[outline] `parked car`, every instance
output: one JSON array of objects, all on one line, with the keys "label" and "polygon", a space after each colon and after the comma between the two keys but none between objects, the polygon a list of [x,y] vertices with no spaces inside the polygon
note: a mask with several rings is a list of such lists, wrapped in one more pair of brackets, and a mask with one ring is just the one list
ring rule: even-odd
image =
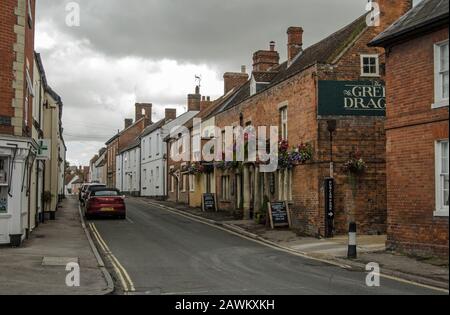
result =
[{"label": "parked car", "polygon": [[85,216],[88,220],[94,217],[116,217],[120,219],[126,219],[126,212],[125,197],[120,195],[120,191],[116,189],[112,189],[99,187],[95,187],[90,190],[88,198],[86,199],[84,211]]},{"label": "parked car", "polygon": [[106,185],[102,184],[92,183],[88,183],[82,192],[81,197],[81,205],[84,206],[89,194],[92,190],[92,189],[101,188],[106,188]]}]

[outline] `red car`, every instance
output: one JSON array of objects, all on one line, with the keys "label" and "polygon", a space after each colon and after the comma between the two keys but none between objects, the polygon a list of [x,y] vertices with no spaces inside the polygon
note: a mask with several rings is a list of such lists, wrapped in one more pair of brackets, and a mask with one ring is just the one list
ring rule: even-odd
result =
[{"label": "red car", "polygon": [[100,188],[93,188],[90,192],[85,205],[85,218],[90,219],[93,217],[116,217],[120,219],[126,219],[126,212],[125,197],[120,195],[120,191],[116,189]]}]

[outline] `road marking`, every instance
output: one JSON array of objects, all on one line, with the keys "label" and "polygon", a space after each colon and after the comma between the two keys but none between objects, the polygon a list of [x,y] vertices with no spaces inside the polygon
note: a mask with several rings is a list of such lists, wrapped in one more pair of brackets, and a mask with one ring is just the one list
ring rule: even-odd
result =
[{"label": "road marking", "polygon": [[123,287],[125,292],[135,292],[135,288],[132,280],[125,268],[123,266],[110,250],[106,243],[101,236],[96,227],[94,223],[88,223],[92,231],[94,236],[107,257],[110,259],[112,265],[119,277],[119,279]]},{"label": "road marking", "polygon": [[127,215],[126,219],[129,223],[134,224],[134,223]]},{"label": "road marking", "polygon": [[[221,230],[226,232],[248,240],[271,248],[280,251],[286,252],[303,258],[321,262],[328,264],[333,265],[346,269],[350,269],[352,267],[341,264],[323,259],[313,257],[300,253],[294,251],[288,248],[275,246],[265,242],[251,238],[233,231],[227,229],[217,225],[206,222],[200,219],[195,218],[189,215],[186,215],[174,210],[169,207],[148,201],[146,203],[160,208],[172,213],[189,219]],[[399,282],[408,284],[416,286],[449,294],[449,290],[420,283],[384,274],[380,274],[381,277],[385,278]]]}]

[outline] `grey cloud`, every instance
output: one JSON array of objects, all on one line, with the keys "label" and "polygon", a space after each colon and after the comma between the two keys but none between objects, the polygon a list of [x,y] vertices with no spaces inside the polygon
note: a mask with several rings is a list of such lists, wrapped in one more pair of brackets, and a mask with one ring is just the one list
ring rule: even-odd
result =
[{"label": "grey cloud", "polygon": [[286,28],[292,25],[302,26],[305,30],[305,44],[312,44],[364,13],[366,0],[342,0],[338,1],[322,0],[226,0],[145,0],[95,0],[79,1],[81,9],[81,26],[70,28],[65,25],[65,5],[68,1],[40,0],[40,6],[45,7],[40,18],[53,20],[60,30],[76,38],[87,38],[94,48],[110,56],[138,56],[157,60],[166,58],[189,62],[215,64],[238,67],[242,64],[250,63],[251,54],[256,50],[266,48],[270,40],[276,40],[281,53],[285,56]]}]

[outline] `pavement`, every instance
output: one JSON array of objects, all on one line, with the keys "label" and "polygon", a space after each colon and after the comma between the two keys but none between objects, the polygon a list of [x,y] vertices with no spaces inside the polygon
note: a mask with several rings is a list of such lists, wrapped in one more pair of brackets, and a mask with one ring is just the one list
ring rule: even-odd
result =
[{"label": "pavement", "polygon": [[342,264],[305,256],[300,253],[263,242],[232,230],[226,225],[227,215],[222,213],[222,224],[215,224],[212,218],[204,218],[162,205],[146,199],[129,197],[126,201],[127,205],[127,220],[101,219],[89,221],[89,225],[93,231],[99,245],[112,262],[112,270],[116,281],[117,293],[132,295],[275,295],[286,294],[300,295],[389,294],[416,295],[433,294],[449,294],[445,291],[423,285],[402,281],[393,277],[381,279],[381,287],[369,287],[366,283],[367,272],[361,270],[343,268]]},{"label": "pavement", "polygon": [[167,201],[158,201],[142,198],[146,202],[152,204],[158,204],[168,209],[203,220],[208,223],[217,225],[255,240],[263,241],[268,244],[306,256],[341,265],[350,268],[364,270],[367,264],[374,262],[378,263],[381,269],[381,273],[387,276],[392,276],[426,285],[449,289],[449,269],[448,260],[432,258],[427,259],[409,256],[398,253],[386,251],[386,235],[357,235],[357,242],[358,259],[347,260],[348,236],[337,236],[331,239],[322,239],[300,236],[290,229],[281,229],[273,230],[268,227],[258,224],[253,220],[235,220],[228,212],[206,213],[199,209],[193,208]]},{"label": "pavement", "polygon": [[[21,248],[0,247],[0,295],[100,295],[112,293],[113,284],[109,274],[103,266],[100,256],[96,254],[96,248],[91,246],[90,238],[83,228],[79,213],[77,200],[73,198],[67,198],[62,202],[57,214],[57,219],[40,225],[24,243]],[[66,278],[69,272],[65,270],[68,262],[78,262],[80,267],[80,287],[67,287]]]}]

